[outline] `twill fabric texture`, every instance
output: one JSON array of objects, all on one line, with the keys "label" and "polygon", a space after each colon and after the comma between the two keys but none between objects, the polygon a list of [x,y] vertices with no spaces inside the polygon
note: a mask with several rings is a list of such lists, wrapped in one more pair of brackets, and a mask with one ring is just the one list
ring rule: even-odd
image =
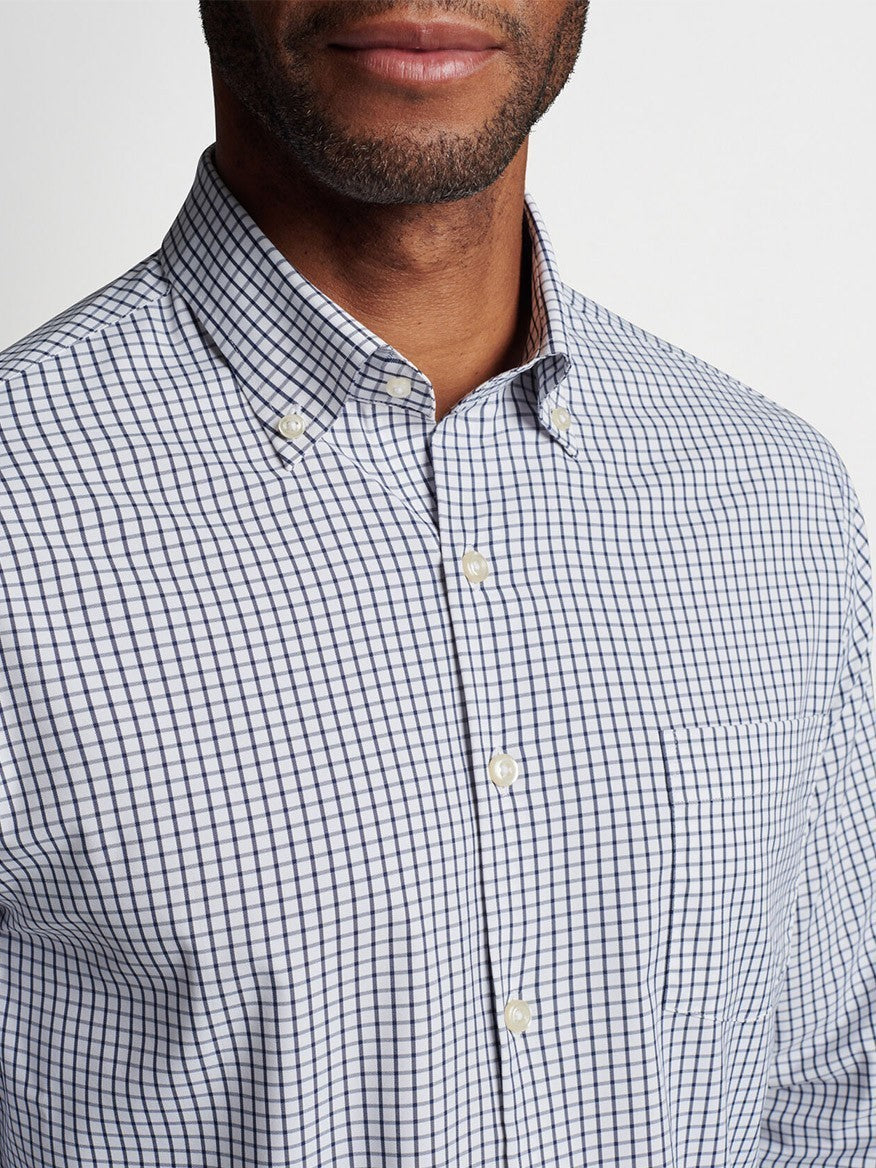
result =
[{"label": "twill fabric texture", "polygon": [[859,503],[840,455],[812,425],[716,368],[620,317],[562,282],[543,219],[527,191],[521,225],[533,304],[522,363],[481,382],[436,423],[434,386],[415,364],[306,279],[263,234],[217,173],[213,143],[199,156],[193,185],[158,249],[1,353],[0,1166],[8,1168],[844,1168],[876,1166],[874,914],[876,774],[870,561]]}]

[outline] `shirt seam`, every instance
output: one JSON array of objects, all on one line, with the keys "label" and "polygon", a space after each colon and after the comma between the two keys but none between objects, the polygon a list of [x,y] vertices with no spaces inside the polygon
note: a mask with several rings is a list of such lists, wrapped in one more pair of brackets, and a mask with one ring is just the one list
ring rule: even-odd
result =
[{"label": "shirt seam", "polygon": [[[87,332],[69,342],[60,339],[55,342],[51,351],[39,357],[35,357],[22,369],[16,370],[8,376],[0,377],[0,383],[5,387],[11,387],[18,381],[27,379],[50,362],[59,360],[65,355],[74,353],[79,346],[99,337],[128,320],[137,313],[151,308],[165,300],[169,301],[173,294],[173,288],[162,271],[161,278],[168,286],[149,298],[133,305],[126,311],[92,328]],[[80,304],[86,306],[124,277],[119,277],[65,309],[33,330],[34,337],[53,323],[68,315]],[[156,250],[134,267],[145,265],[158,254]],[[31,334],[26,335],[10,345],[7,349],[14,349]]]}]

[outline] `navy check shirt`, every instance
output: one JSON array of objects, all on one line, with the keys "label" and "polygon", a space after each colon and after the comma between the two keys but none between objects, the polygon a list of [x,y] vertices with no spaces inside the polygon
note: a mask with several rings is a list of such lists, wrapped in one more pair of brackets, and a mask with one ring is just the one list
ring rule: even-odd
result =
[{"label": "navy check shirt", "polygon": [[876,896],[876,730],[871,669],[871,578],[863,519],[843,461],[813,426],[707,363],[632,324],[561,282],[542,218],[527,192],[522,227],[531,250],[533,311],[524,361],[473,389],[436,424],[433,386],[416,366],[306,280],[267,239],[216,173],[212,144],[200,157],[193,186],[160,249],[2,352],[0,640],[0,1164],[5,1168],[867,1168],[876,1166]]}]

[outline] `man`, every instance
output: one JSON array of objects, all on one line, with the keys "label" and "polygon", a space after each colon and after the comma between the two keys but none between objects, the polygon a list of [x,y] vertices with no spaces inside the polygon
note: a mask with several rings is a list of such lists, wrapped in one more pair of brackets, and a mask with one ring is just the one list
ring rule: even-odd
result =
[{"label": "man", "polygon": [[876,1165],[873,894],[876,768],[868,546],[856,496],[839,454],[812,426],[714,367],[637,327],[561,282],[543,219],[524,187],[527,134],[563,88],[579,53],[588,4],[574,0],[201,2],[213,70],[217,140],[200,156],[193,187],[158,251],[3,353],[3,722],[0,874],[2,898],[2,1164],[22,1168],[389,1168],[723,1168]]}]

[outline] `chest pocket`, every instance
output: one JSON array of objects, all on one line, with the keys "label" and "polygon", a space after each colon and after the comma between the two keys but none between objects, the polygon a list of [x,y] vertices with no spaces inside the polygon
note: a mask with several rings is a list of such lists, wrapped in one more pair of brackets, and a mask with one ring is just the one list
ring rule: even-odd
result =
[{"label": "chest pocket", "polygon": [[660,729],[672,812],[673,840],[672,897],[665,974],[664,1008],[674,1012],[750,1022],[769,1011],[785,966],[791,914],[807,825],[807,805],[811,772],[822,741],[823,716],[811,715],[783,720]]}]

